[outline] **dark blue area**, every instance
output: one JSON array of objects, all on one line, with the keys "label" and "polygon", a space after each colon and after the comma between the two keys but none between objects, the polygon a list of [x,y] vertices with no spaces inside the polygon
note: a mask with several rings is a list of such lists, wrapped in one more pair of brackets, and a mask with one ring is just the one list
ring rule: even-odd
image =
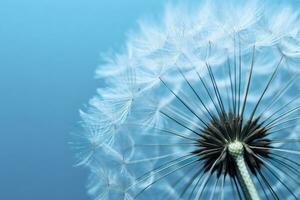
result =
[{"label": "dark blue area", "polygon": [[68,146],[69,132],[73,130],[79,118],[78,109],[82,107],[95,92],[97,85],[102,83],[93,79],[95,67],[100,63],[100,52],[105,52],[111,48],[116,49],[124,44],[127,30],[136,26],[136,19],[161,9],[164,2],[159,0],[149,1],[132,0],[128,1],[90,0],[0,0],[0,149],[0,200],[81,200],[88,199],[85,188],[88,173],[84,169],[72,167],[74,163],[73,154]]}]

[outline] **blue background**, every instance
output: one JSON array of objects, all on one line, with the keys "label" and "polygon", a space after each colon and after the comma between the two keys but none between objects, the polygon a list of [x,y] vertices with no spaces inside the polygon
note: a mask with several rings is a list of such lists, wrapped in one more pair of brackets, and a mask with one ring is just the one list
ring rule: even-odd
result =
[{"label": "blue background", "polygon": [[93,78],[96,67],[101,62],[99,53],[124,46],[127,31],[137,27],[136,20],[144,16],[154,15],[162,11],[165,1],[159,0],[120,0],[116,1],[104,0],[0,0],[0,159],[0,200],[83,200],[88,199],[85,188],[86,180],[88,173],[84,169],[73,167],[74,161],[74,156],[68,145],[70,138],[69,133],[74,129],[79,118],[78,109],[83,107],[94,94],[97,87],[101,83]]},{"label": "blue background", "polygon": [[160,0],[143,1],[137,0],[123,1],[93,0],[0,0],[0,140],[0,200],[83,200],[88,199],[85,188],[87,173],[84,169],[73,167],[74,161],[74,156],[68,145],[70,138],[69,134],[74,128],[79,119],[78,112],[94,93],[99,82],[94,79],[94,71],[100,62],[100,53],[105,52],[112,48],[117,49],[123,45],[128,31],[137,25],[136,20],[140,18],[162,10],[164,2]]}]

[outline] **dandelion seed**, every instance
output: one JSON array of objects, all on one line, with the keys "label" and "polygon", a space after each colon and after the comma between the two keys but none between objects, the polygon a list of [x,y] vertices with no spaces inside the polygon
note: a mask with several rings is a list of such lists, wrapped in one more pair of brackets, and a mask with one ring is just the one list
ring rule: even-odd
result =
[{"label": "dandelion seed", "polygon": [[108,59],[108,64],[99,67],[97,74],[105,83],[96,96],[90,102],[90,108],[82,114],[84,133],[73,136],[80,139],[71,143],[78,151],[79,165],[86,165],[91,171],[87,192],[95,199],[213,199],[235,198],[256,200],[261,199],[300,199],[300,157],[299,116],[300,112],[299,69],[299,43],[300,39],[299,12],[286,3],[276,8],[270,1],[262,5],[257,2],[244,2],[230,1],[225,3],[217,1],[214,3],[206,2],[193,9],[171,6],[167,8],[162,23],[152,23],[140,22],[140,31],[130,37],[127,43],[127,52]]}]

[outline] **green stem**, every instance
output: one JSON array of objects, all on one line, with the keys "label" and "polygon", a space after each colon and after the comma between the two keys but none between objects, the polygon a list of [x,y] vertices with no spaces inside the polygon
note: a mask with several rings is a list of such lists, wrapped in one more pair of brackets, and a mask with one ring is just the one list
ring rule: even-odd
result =
[{"label": "green stem", "polygon": [[260,200],[257,190],[255,186],[251,177],[244,158],[244,148],[242,143],[238,141],[237,141],[230,143],[228,146],[228,148],[230,155],[234,158],[238,176],[237,177],[243,191],[244,195],[247,200]]}]

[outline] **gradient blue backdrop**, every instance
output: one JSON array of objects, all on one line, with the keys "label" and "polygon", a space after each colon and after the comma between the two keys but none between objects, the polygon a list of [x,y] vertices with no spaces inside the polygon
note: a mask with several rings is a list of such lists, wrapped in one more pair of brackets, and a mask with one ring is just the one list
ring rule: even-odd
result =
[{"label": "gradient blue backdrop", "polygon": [[95,92],[97,85],[102,83],[93,79],[95,67],[100,63],[100,52],[105,52],[112,48],[117,49],[124,44],[127,31],[136,27],[136,20],[142,17],[158,13],[162,10],[165,1],[157,0],[25,0],[0,0],[0,137],[0,200],[83,200],[87,199],[85,188],[87,173],[84,169],[73,167],[74,162],[73,155],[68,146],[69,132],[73,130],[79,118],[78,109],[82,107]]},{"label": "gradient blue backdrop", "polygon": [[95,92],[96,87],[99,81],[93,79],[95,69],[100,61],[100,52],[105,52],[111,48],[116,49],[124,44],[127,30],[136,26],[136,19],[162,9],[164,2],[160,0],[143,1],[139,0],[122,0],[116,1],[104,0],[0,0],[0,140],[0,200],[83,200],[88,199],[85,189],[87,171],[73,167],[74,162],[73,155],[68,146],[69,134],[79,120],[78,109],[82,107]]}]

